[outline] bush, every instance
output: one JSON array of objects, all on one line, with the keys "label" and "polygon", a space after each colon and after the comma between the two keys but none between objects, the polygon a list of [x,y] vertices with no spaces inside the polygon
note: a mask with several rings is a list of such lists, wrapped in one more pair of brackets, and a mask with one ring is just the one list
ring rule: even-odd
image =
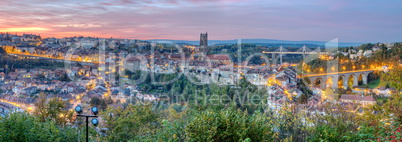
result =
[{"label": "bush", "polygon": [[194,117],[190,118],[189,122],[185,129],[186,136],[188,141],[250,141],[272,141],[274,138],[274,134],[269,124],[267,117],[259,113],[256,113],[252,115],[248,115],[247,113],[237,110],[232,109],[222,110],[216,110],[208,109],[208,110],[201,112],[194,113]]},{"label": "bush", "polygon": [[63,127],[56,125],[54,121],[49,120],[44,122],[40,122],[37,118],[28,114],[22,113],[12,113],[5,117],[0,117],[0,141],[42,141],[46,142],[47,141],[51,142],[56,141],[66,141],[70,142],[77,141],[84,141],[83,137],[79,134],[77,129],[67,126]]}]

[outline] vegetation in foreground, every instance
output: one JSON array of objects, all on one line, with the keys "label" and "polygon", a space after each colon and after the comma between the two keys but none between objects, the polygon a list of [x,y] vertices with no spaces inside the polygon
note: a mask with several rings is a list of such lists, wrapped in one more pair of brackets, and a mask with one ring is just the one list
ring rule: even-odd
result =
[{"label": "vegetation in foreground", "polygon": [[[359,115],[346,111],[334,104],[328,104],[323,108],[326,115],[307,113],[298,110],[296,106],[284,108],[275,113],[269,110],[262,112],[258,110],[241,110],[229,103],[225,105],[212,105],[208,106],[185,104],[172,104],[165,108],[160,104],[135,105],[131,104],[123,108],[109,107],[100,113],[102,117],[101,125],[97,128],[90,127],[90,140],[95,141],[398,141],[402,140],[401,126],[402,122],[402,95],[393,95],[383,106],[375,105],[366,109],[364,115]],[[85,137],[83,120],[74,120],[73,116],[61,115],[61,110],[58,104],[63,102],[55,98],[53,105],[46,105],[42,113],[29,114],[23,113],[12,113],[4,118],[0,118],[0,141],[83,141]],[[99,128],[107,128],[106,135],[98,133]],[[59,121],[62,120],[71,120],[75,121]]]}]

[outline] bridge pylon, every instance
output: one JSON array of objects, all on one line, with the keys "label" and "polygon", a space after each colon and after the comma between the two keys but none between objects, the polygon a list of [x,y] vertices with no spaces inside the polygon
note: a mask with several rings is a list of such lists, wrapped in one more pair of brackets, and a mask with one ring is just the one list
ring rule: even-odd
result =
[{"label": "bridge pylon", "polygon": [[302,52],[303,58],[304,59],[306,55],[306,47],[305,44],[302,48]]},{"label": "bridge pylon", "polygon": [[280,63],[282,66],[282,61],[283,51],[283,47],[281,45],[279,50],[280,54]]}]

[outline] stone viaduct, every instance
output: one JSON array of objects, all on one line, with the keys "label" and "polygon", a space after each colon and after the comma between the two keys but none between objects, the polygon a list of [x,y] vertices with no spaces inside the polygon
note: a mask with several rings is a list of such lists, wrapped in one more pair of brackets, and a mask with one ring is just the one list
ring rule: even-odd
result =
[{"label": "stone viaduct", "polygon": [[323,89],[327,88],[327,84],[329,86],[331,86],[331,88],[336,88],[341,87],[337,85],[339,81],[342,80],[342,87],[346,89],[348,87],[348,83],[349,79],[353,79],[353,83],[352,86],[358,86],[358,82],[360,75],[363,83],[363,84],[367,84],[367,80],[369,73],[373,72],[375,70],[357,70],[359,71],[355,71],[335,72],[329,73],[315,74],[311,74],[302,76],[302,78],[308,78],[310,81],[310,85],[314,85],[314,83],[319,81],[319,85],[321,89]]}]

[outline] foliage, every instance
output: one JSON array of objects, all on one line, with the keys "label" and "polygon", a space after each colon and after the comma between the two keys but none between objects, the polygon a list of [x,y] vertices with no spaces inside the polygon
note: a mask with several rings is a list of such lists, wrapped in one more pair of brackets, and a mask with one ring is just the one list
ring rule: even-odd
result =
[{"label": "foliage", "polygon": [[38,98],[38,100],[36,104],[35,103],[36,108],[33,115],[37,116],[40,121],[44,122],[49,119],[55,121],[56,124],[60,125],[65,124],[69,121],[72,120],[73,112],[64,109],[68,106],[66,106],[66,102],[57,97],[47,98],[45,93],[41,92]]},{"label": "foliage", "polygon": [[89,103],[92,107],[96,107],[95,106],[99,108],[100,110],[104,110],[108,107],[107,106],[114,103],[110,96],[109,97],[103,98],[95,97],[91,98],[90,102]]},{"label": "foliage", "polygon": [[100,113],[105,121],[103,125],[111,131],[105,139],[105,140],[110,141],[124,141],[132,139],[141,139],[145,137],[149,137],[155,134],[156,127],[159,125],[158,118],[158,114],[152,110],[150,105],[143,106],[141,105],[129,105],[126,109],[121,108],[117,108],[109,107],[104,111]]},{"label": "foliage", "polygon": [[354,131],[358,128],[359,120],[354,113],[349,112],[342,106],[335,104],[328,103],[325,107],[324,111],[326,115],[318,114],[309,117],[313,127],[308,128],[311,134],[307,139],[309,141],[346,141],[348,136],[354,135],[353,131]]},{"label": "foliage", "polygon": [[25,113],[12,113],[5,117],[0,117],[0,141],[42,141],[46,142],[63,141],[69,142],[78,141],[83,141],[83,135],[81,135],[77,129],[70,127],[66,127],[58,126],[55,122],[51,120],[47,120],[43,122],[36,119],[38,118]]},{"label": "foliage", "polygon": [[0,48],[0,55],[2,55],[7,52],[1,47]]},{"label": "foliage", "polygon": [[240,141],[244,140],[249,139],[253,141],[272,141],[275,137],[272,129],[269,124],[269,119],[260,113],[256,113],[252,115],[248,115],[247,113],[231,108],[223,110],[212,110],[210,109],[194,114],[194,117],[190,118],[190,122],[187,125],[185,129],[188,141]]},{"label": "foliage", "polygon": [[300,80],[299,81],[297,84],[297,88],[301,90],[303,93],[298,99],[297,101],[302,104],[303,104],[307,103],[307,99],[311,97],[313,94],[313,93],[307,86],[306,84],[305,86],[305,81],[309,79],[303,78],[304,79]]},{"label": "foliage", "polygon": [[383,75],[382,78],[383,80],[388,81],[389,85],[396,88],[399,92],[400,89],[402,89],[402,67],[396,66],[398,67],[396,67]]}]

